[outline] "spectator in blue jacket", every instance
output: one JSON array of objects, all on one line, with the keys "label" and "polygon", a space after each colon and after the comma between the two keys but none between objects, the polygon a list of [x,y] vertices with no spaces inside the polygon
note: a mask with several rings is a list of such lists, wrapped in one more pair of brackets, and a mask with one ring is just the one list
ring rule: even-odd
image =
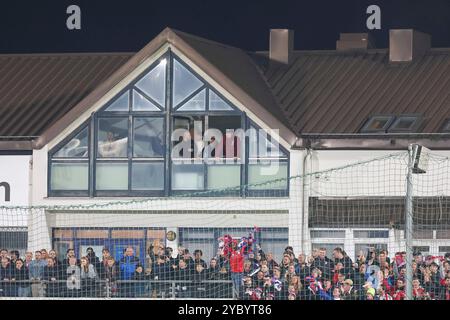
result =
[{"label": "spectator in blue jacket", "polygon": [[[134,255],[134,249],[130,246],[128,246],[125,251],[124,256],[119,262],[120,280],[124,281],[128,281],[133,279],[136,267],[140,262],[139,258]],[[120,286],[123,297],[128,297],[132,296],[134,292],[132,283],[123,282]]]}]

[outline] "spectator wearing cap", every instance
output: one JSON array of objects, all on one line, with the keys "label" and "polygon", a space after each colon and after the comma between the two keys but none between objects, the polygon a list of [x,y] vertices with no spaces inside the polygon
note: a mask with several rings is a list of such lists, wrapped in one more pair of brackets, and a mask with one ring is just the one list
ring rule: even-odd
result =
[{"label": "spectator wearing cap", "polygon": [[375,289],[373,288],[368,288],[366,292],[366,300],[374,300],[375,298]]}]

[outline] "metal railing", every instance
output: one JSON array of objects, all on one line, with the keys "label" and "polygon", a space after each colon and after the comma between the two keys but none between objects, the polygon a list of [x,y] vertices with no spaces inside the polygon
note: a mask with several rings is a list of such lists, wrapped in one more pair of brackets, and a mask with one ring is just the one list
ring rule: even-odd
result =
[{"label": "metal railing", "polygon": [[195,298],[212,299],[233,299],[233,282],[230,280],[205,280],[201,281],[189,280],[114,280],[116,281],[93,279],[79,279],[72,281],[70,279],[58,280],[42,280],[0,280],[0,298],[103,298],[107,299],[122,298],[183,299]]}]

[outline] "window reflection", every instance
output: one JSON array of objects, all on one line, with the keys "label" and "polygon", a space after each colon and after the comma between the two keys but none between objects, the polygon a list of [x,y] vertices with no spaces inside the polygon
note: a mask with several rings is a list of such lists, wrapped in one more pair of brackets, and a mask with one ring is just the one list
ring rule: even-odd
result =
[{"label": "window reflection", "polygon": [[98,157],[106,158],[125,157],[127,156],[128,137],[128,118],[106,118],[104,119],[99,119],[98,138]]}]

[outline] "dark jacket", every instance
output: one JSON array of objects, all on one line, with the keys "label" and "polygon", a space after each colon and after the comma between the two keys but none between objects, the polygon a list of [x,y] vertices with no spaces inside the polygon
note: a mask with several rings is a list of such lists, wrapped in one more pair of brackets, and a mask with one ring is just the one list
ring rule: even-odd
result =
[{"label": "dark jacket", "polygon": [[[12,277],[16,279],[16,281],[24,281],[29,280],[29,273],[28,269],[24,266],[20,269],[14,268],[12,272]],[[18,283],[18,286],[24,288],[29,287],[30,285],[30,283],[26,282],[21,282],[23,283]]]},{"label": "dark jacket", "polygon": [[322,271],[324,273],[326,273],[331,274],[331,270],[335,269],[334,268],[334,264],[332,260],[327,257],[326,256],[323,260],[319,257],[317,257],[314,261],[311,267],[313,268],[316,267]]},{"label": "dark jacket", "polygon": [[163,262],[165,263],[155,263],[152,269],[153,271],[153,278],[156,280],[170,280],[172,277],[172,271],[168,262]]}]

